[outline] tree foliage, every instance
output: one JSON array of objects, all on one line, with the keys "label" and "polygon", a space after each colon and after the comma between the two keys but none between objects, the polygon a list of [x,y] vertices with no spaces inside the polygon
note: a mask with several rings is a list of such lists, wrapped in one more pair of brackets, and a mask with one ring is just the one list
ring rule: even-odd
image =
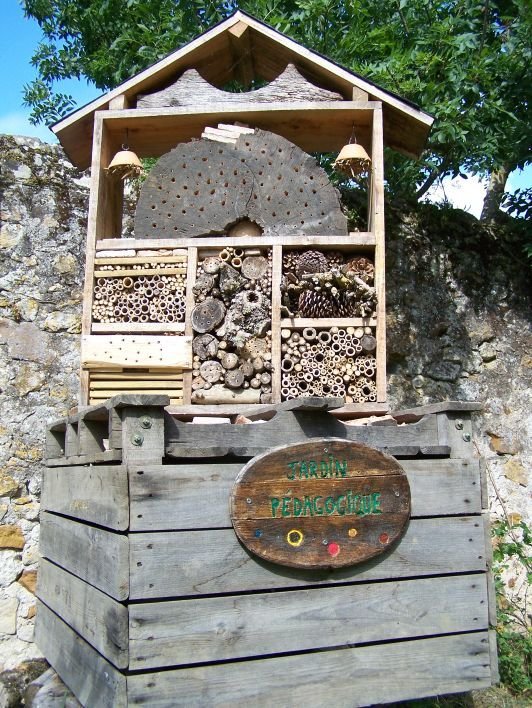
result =
[{"label": "tree foliage", "polygon": [[405,195],[422,194],[438,176],[456,176],[467,172],[479,175],[522,167],[530,160],[529,126],[532,83],[530,74],[532,23],[531,0],[249,0],[220,2],[192,0],[22,0],[26,15],[37,20],[44,35],[32,58],[40,77],[25,88],[25,102],[32,107],[33,122],[52,122],[73,107],[68,96],[53,93],[56,82],[69,77],[86,77],[102,90],[110,89],[158,60],[226,17],[239,7],[314,50],[407,99],[412,100],[437,118],[422,161],[415,163],[391,154],[387,171],[391,190]]}]

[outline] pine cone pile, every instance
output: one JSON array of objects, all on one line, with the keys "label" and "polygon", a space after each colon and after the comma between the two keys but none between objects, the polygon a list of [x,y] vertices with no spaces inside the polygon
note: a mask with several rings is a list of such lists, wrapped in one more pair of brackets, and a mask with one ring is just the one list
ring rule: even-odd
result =
[{"label": "pine cone pile", "polygon": [[302,275],[310,273],[322,273],[328,271],[329,267],[327,259],[322,252],[313,250],[302,252],[298,259],[296,269],[296,274],[300,279]]},{"label": "pine cone pile", "polygon": [[374,265],[367,257],[359,256],[348,261],[345,265],[342,270],[347,273],[351,273],[367,283],[373,282],[374,276]]}]

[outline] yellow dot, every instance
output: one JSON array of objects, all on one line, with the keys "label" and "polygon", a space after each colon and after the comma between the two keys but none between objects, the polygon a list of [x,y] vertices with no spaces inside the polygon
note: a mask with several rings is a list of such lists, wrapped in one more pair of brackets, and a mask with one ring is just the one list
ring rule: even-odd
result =
[{"label": "yellow dot", "polygon": [[354,528],[350,528],[348,531],[348,533],[349,537],[354,538],[357,534],[358,533],[356,529]]},{"label": "yellow dot", "polygon": [[301,545],[303,541],[304,537],[302,532],[298,530],[294,529],[289,531],[286,537],[287,542],[293,547],[297,547]]}]

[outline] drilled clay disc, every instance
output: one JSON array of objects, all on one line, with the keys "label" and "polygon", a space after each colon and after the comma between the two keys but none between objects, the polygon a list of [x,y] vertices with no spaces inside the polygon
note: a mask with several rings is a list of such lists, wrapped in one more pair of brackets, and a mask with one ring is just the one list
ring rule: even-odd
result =
[{"label": "drilled clay disc", "polygon": [[262,229],[264,235],[323,234],[339,235],[347,233],[347,221],[341,209],[338,193],[314,159],[288,140],[267,131],[256,130],[254,134],[242,134],[234,145],[202,140],[181,144],[161,157],[143,184],[135,215],[135,234],[137,238],[162,238],[199,236],[211,233],[225,233],[240,221],[246,219],[255,223]]}]

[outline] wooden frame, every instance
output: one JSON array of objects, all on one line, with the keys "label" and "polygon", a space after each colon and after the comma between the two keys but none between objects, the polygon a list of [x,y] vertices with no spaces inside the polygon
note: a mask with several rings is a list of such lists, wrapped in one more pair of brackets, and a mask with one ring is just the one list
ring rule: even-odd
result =
[{"label": "wooden frame", "polygon": [[[375,404],[348,404],[344,413],[383,412],[386,402],[386,369],[384,254],[384,194],[382,106],[380,102],[345,101],[327,103],[269,104],[262,106],[218,106],[215,112],[196,111],[189,109],[161,109],[154,111],[127,109],[96,112],[93,151],[93,159],[82,326],[83,336],[118,333],[140,334],[167,333],[193,335],[189,317],[194,304],[191,290],[195,282],[198,251],[229,246],[274,248],[272,318],[273,346],[272,356],[277,365],[272,382],[273,403],[280,402],[280,328],[367,326],[374,328],[377,341],[377,399]],[[123,183],[106,177],[106,169],[115,151],[119,148],[127,128],[131,146],[142,155],[159,155],[172,147],[175,142],[201,135],[206,125],[221,121],[244,120],[292,136],[298,144],[310,149],[339,149],[355,129],[358,138],[373,156],[368,192],[368,231],[351,233],[347,236],[257,237],[250,238],[217,236],[171,239],[120,239]],[[373,256],[375,264],[375,285],[378,299],[377,318],[340,318],[317,320],[281,317],[279,292],[283,248],[302,249],[310,247],[339,250]],[[161,324],[150,322],[136,324],[92,322],[93,284],[98,277],[134,275],[132,268],[142,261],[150,263],[150,274],[169,273],[169,270],[157,270],[173,260],[176,272],[187,272],[186,316],[183,323]],[[188,256],[120,257],[120,251],[156,250],[177,249]],[[90,392],[89,374],[85,368],[81,376],[81,405],[97,402]],[[188,370],[183,375],[183,414],[189,410],[192,377]],[[234,405],[213,407],[220,414],[233,411]],[[117,257],[95,257],[98,251],[115,252]],[[119,270],[101,270],[113,262],[124,266]],[[194,404],[193,409],[199,414],[212,408]]]}]

